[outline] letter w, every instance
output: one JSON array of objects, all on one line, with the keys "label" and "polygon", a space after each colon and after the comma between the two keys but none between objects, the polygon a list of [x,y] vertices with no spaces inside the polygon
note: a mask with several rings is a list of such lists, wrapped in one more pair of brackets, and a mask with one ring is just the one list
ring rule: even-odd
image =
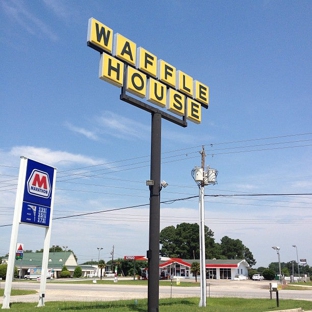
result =
[{"label": "letter w", "polygon": [[44,175],[40,176],[37,172],[37,174],[35,174],[32,184],[32,186],[39,186],[37,187],[42,188],[46,189],[48,188],[47,185],[47,177]]},{"label": "letter w", "polygon": [[101,42],[101,41],[103,37],[104,45],[107,46],[108,46],[110,36],[111,32],[109,31],[106,32],[104,27],[101,27],[101,29],[99,29],[99,25],[100,24],[96,23],[96,29],[97,41],[100,42]]}]

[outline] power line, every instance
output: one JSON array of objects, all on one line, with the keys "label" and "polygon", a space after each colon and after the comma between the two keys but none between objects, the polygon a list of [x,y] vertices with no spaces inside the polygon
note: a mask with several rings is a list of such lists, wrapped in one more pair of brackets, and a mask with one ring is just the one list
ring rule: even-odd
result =
[{"label": "power line", "polygon": [[[120,167],[127,167],[127,170],[133,170],[139,168],[143,166],[130,168],[129,166],[132,166],[149,162],[149,160],[146,160],[129,164],[125,164],[125,162],[142,159],[150,156],[148,155],[144,156],[141,156],[110,162],[92,165],[63,171],[59,171],[58,182],[62,181],[62,174],[67,173],[67,175],[65,176],[92,177],[95,175],[86,175],[86,173],[76,173],[68,174],[70,172],[104,166],[109,168],[102,168],[93,170],[89,170],[89,172],[97,172],[101,171],[110,170],[109,172],[120,171]],[[226,145],[240,143],[261,141],[285,138],[302,136],[311,135],[312,133],[303,133],[301,134],[294,134],[261,138],[242,140],[232,141],[217,143],[208,143],[205,145],[213,147],[220,145]],[[270,145],[276,145],[294,143],[309,141],[307,138],[306,140],[302,140],[281,142],[275,142],[262,144],[243,146],[223,148],[224,149],[214,149],[217,151],[239,149],[237,148],[243,149],[255,147],[260,147]],[[252,152],[257,151],[272,150],[289,148],[300,147],[304,147],[311,146],[311,144],[306,145],[302,145],[281,147],[274,148],[256,149],[244,151],[232,151],[225,153],[219,153],[213,155],[216,155],[234,153]],[[175,153],[192,149],[200,147],[198,146],[193,146],[186,148],[182,149],[178,149],[162,153],[163,155]],[[176,157],[185,156],[185,154],[176,154],[171,156],[164,156],[163,158],[164,160],[172,158],[175,158],[174,161],[177,161]],[[124,166],[112,167],[113,164],[118,164],[123,162]],[[17,169],[17,167],[5,165],[0,165],[2,167],[14,168]],[[191,152],[191,154],[195,153],[199,153],[197,152]],[[168,163],[171,161],[163,162],[164,163]],[[179,161],[186,159],[184,158]],[[126,169],[122,169],[123,171]]]},{"label": "power line", "polygon": [[[268,193],[264,194],[210,194],[204,196],[206,197],[253,197],[276,196],[312,196],[312,193]],[[54,217],[53,220],[69,219],[70,218],[80,217],[98,214],[118,211],[148,206],[150,204],[149,203],[145,204],[135,205],[123,207],[110,209],[106,210],[102,210],[96,211],[70,215],[58,217]],[[163,201],[161,201],[161,204],[171,204],[175,202],[188,200],[196,198],[198,198],[198,195],[193,195],[195,196],[192,196]],[[12,226],[12,224],[6,224],[4,225],[0,225],[0,227]]]}]

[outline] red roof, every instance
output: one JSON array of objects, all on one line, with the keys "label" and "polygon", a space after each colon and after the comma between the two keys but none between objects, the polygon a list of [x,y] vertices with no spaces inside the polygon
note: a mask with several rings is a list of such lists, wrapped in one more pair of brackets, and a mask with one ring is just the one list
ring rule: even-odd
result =
[{"label": "red roof", "polygon": [[191,267],[191,264],[182,260],[183,259],[177,258],[171,258],[171,259],[159,265],[160,268],[167,267],[169,265],[173,263],[178,263],[185,266],[190,267]]},{"label": "red roof", "polygon": [[[238,268],[242,260],[223,260],[219,259],[221,260],[206,260],[206,268]],[[188,260],[183,260],[179,258],[172,258],[160,264],[159,267],[162,268],[166,267],[173,263],[177,263],[183,265],[187,267],[191,267],[191,263],[195,261],[191,259],[189,263]]]}]

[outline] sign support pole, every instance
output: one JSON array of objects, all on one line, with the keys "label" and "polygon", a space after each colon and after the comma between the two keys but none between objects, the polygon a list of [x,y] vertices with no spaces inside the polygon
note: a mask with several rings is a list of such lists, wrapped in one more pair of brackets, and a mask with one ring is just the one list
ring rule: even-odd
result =
[{"label": "sign support pole", "polygon": [[20,164],[19,177],[18,182],[17,193],[14,212],[12,229],[9,253],[6,277],[3,302],[2,309],[10,309],[10,298],[12,285],[12,281],[14,277],[14,273],[15,255],[18,235],[20,218],[22,205],[22,201],[24,190],[24,184],[26,173],[27,159],[21,156]]},{"label": "sign support pole", "polygon": [[49,250],[50,241],[51,233],[51,225],[50,223],[50,227],[45,230],[45,235],[43,252],[42,265],[40,284],[39,301],[37,307],[45,306],[45,297],[46,283],[48,266]]},{"label": "sign support pole", "polygon": [[149,274],[148,281],[148,312],[159,312],[159,244],[160,222],[160,191],[161,189],[160,184],[161,162],[161,113],[152,113],[151,146],[151,162],[150,175],[151,179],[154,183],[150,187],[150,209],[149,232],[149,249],[147,253]]},{"label": "sign support pole", "polygon": [[[50,216],[49,227],[47,227],[45,231],[44,246],[43,250],[42,267],[40,285],[39,301],[37,307],[45,306],[45,297],[46,285],[47,275],[49,260],[49,250],[51,237],[52,225],[52,220],[54,204],[54,193],[53,191],[51,198],[51,211]],[[53,175],[54,177],[53,182],[52,189],[55,190],[56,178],[56,170],[54,167],[54,171]]]},{"label": "sign support pole", "polygon": [[160,225],[160,196],[161,186],[160,182],[161,172],[161,120],[164,119],[183,127],[187,127],[187,123],[184,115],[182,120],[154,107],[148,105],[126,94],[125,88],[122,88],[121,92],[120,99],[148,112],[151,113],[151,152],[150,175],[151,185],[149,185],[150,189],[150,208],[149,231],[149,250],[147,251],[148,265],[148,312],[159,312],[159,247]]}]

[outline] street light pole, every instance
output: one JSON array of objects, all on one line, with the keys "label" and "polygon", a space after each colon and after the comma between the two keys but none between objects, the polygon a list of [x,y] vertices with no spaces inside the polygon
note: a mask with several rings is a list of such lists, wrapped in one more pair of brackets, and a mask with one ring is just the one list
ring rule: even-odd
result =
[{"label": "street light pole", "polygon": [[[100,247],[97,247],[98,253],[98,269],[99,271],[99,267],[100,255],[100,251],[104,248]],[[102,268],[101,271],[101,275],[100,273],[101,276],[100,277],[102,280]],[[97,270],[97,275],[99,275],[99,273]]]},{"label": "street light pole", "polygon": [[298,252],[297,245],[292,245],[292,247],[296,248],[297,263],[298,265],[298,276],[300,279],[300,272],[299,263]]},{"label": "street light pole", "polygon": [[281,267],[280,256],[280,252],[279,254],[280,247],[276,246],[271,247],[275,250],[276,250],[278,256],[279,270],[279,277],[281,283]]},{"label": "street light pole", "polygon": [[100,251],[104,248],[98,247],[97,246],[98,254],[98,262],[99,264],[100,256]]}]

